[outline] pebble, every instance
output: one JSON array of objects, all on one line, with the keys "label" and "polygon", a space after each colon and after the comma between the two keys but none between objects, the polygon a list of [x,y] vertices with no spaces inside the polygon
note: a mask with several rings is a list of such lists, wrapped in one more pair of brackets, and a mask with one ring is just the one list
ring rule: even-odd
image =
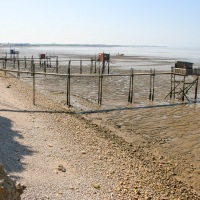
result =
[{"label": "pebble", "polygon": [[61,164],[58,165],[58,170],[64,172],[66,172],[66,168]]},{"label": "pebble", "polygon": [[100,189],[100,185],[98,184],[93,184],[92,186],[96,189]]}]

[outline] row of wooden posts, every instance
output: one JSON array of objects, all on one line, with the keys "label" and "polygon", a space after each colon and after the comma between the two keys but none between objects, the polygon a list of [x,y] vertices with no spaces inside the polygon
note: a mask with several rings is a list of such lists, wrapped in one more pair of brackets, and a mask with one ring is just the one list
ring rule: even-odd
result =
[{"label": "row of wooden posts", "polygon": [[[8,61],[13,62],[13,68],[17,68],[20,71],[21,66],[24,66],[24,68],[27,68],[27,63],[30,62],[32,63],[33,61],[36,65],[36,62],[34,61],[38,61],[37,65],[38,64],[40,68],[43,68],[43,70],[46,74],[48,68],[55,69],[55,72],[58,73],[59,67],[59,62],[64,62],[68,62],[68,66],[71,66],[71,62],[73,61],[75,62],[79,62],[79,73],[82,74],[83,74],[83,62],[91,62],[90,67],[90,74],[95,73],[97,73],[98,68],[101,68],[102,74],[105,73],[106,66],[108,75],[110,72],[110,66],[109,62],[104,62],[106,61],[101,62],[96,59],[96,58],[86,59],[75,60],[77,59],[63,60],[63,59],[60,61],[58,60],[58,56],[48,56],[44,59],[37,58],[33,58],[33,56],[30,58],[25,58],[27,57],[21,58],[17,57],[9,58],[5,57],[0,59],[3,60],[3,66],[5,70],[7,67],[7,63]],[[54,62],[52,60],[53,58],[56,59]],[[24,65],[22,64],[23,62],[24,64]],[[32,64],[31,65],[32,67]]]},{"label": "row of wooden posts", "polygon": [[[185,86],[185,81],[186,75],[182,74],[176,74],[173,67],[171,72],[155,72],[157,71],[151,69],[150,72],[146,73],[134,73],[134,69],[130,69],[130,74],[104,74],[103,75],[102,70],[99,66],[99,69],[98,74],[71,74],[71,64],[70,66],[71,61],[69,61],[69,63],[67,67],[67,73],[65,74],[58,74],[58,72],[54,73],[47,73],[46,71],[42,72],[36,72],[36,63],[35,63],[33,58],[32,58],[30,63],[32,63],[30,67],[31,71],[21,71],[19,66],[17,70],[12,70],[6,69],[6,61],[4,61],[4,67],[0,70],[2,71],[9,72],[13,72],[17,73],[17,76],[20,77],[20,73],[25,73],[30,74],[33,78],[33,103],[35,106],[35,102],[36,80],[36,75],[44,75],[65,77],[67,78],[66,99],[66,103],[69,107],[71,105],[70,101],[71,95],[71,78],[74,77],[97,77],[98,79],[98,104],[102,106],[103,88],[103,77],[117,76],[121,77],[123,76],[130,77],[128,96],[128,101],[129,103],[133,103],[134,93],[134,76],[142,76],[146,75],[150,76],[149,91],[149,100],[154,101],[155,85],[155,76],[158,75],[171,75],[171,90],[167,96],[170,96],[170,98],[174,98],[175,100],[176,88],[181,84],[179,83],[183,83],[182,91],[178,93],[181,94],[181,100],[184,101],[184,98],[187,98],[186,94],[193,85],[196,84],[195,93],[195,100],[197,99],[198,81],[198,77],[192,82],[187,86]],[[183,80],[178,82],[177,80],[176,82],[176,76],[182,76]],[[80,60],[81,64],[82,60]],[[20,66],[20,64],[17,65]],[[20,61],[19,59],[18,62]]]}]

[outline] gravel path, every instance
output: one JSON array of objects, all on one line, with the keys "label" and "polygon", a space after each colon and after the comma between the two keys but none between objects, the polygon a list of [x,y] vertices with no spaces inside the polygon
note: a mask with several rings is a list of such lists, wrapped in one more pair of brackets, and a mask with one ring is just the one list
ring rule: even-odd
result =
[{"label": "gravel path", "polygon": [[32,200],[36,199],[69,200],[96,200],[111,199],[115,200],[126,199],[134,200],[139,199],[200,199],[191,188],[174,178],[173,167],[169,163],[162,164],[162,160],[153,156],[149,152],[144,152],[138,143],[129,144],[122,139],[111,132],[96,125],[80,116],[70,114],[70,110],[50,101],[47,97],[37,94],[36,106],[32,106],[32,95],[31,88],[25,84],[14,78],[0,74],[0,160],[11,177],[15,178],[27,187],[22,196],[22,199]]}]

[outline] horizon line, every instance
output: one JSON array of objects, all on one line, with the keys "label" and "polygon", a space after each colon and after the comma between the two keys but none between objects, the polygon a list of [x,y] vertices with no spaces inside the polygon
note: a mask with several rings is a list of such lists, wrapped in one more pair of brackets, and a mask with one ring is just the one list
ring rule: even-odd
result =
[{"label": "horizon line", "polygon": [[8,43],[1,43],[0,41],[0,46],[4,46],[9,47],[14,46],[18,47],[27,46],[25,47],[34,46],[64,46],[62,47],[67,46],[77,46],[82,47],[80,46],[85,47],[167,47],[169,46],[161,45],[129,45],[113,44],[95,44],[79,43],[62,44],[60,43],[12,43],[6,42]]}]

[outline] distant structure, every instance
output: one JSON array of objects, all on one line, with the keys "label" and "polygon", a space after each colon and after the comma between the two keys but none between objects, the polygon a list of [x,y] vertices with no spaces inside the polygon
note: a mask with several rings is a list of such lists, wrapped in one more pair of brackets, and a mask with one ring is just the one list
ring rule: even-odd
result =
[{"label": "distant structure", "polygon": [[43,58],[44,60],[46,55],[42,53],[40,55],[39,53],[39,57],[42,61]]},{"label": "distant structure", "polygon": [[20,56],[19,55],[19,51],[17,51],[14,49],[10,49],[10,57],[13,58]]},{"label": "distant structure", "polygon": [[[188,94],[189,90],[191,90],[192,87],[195,86],[195,94],[194,98],[196,102],[197,98],[198,84],[198,80],[200,75],[200,69],[194,69],[193,67],[193,63],[181,61],[177,61],[175,64],[175,67],[172,67],[171,80],[171,90],[165,98],[169,95],[171,99],[173,96],[174,100],[177,96],[178,100],[180,100],[184,101],[186,98],[189,102]],[[188,75],[194,79],[192,80],[190,79],[186,81],[186,79],[188,76]]]},{"label": "distant structure", "polygon": [[181,61],[177,61],[175,64],[175,68],[178,69],[176,68],[181,69],[183,69],[184,70],[186,75],[192,75],[193,73],[193,63]]},{"label": "distant structure", "polygon": [[110,58],[110,54],[103,53],[99,53],[98,56],[98,61],[102,63],[102,74],[106,73],[105,72],[106,65],[108,68],[108,75],[109,73],[109,68]]}]

